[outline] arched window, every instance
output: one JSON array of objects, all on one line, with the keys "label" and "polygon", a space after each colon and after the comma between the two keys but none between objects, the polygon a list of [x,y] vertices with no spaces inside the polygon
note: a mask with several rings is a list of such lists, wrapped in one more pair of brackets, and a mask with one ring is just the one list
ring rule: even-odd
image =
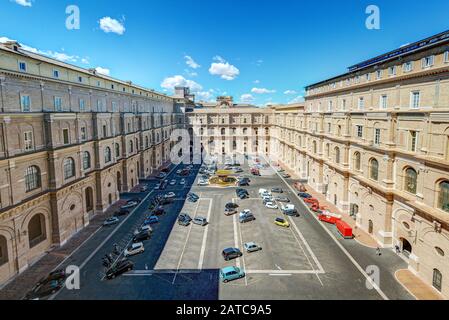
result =
[{"label": "arched window", "polygon": [[379,164],[377,160],[373,158],[374,159],[371,159],[369,164],[370,170],[370,178],[377,181],[378,179]]},{"label": "arched window", "polygon": [[25,182],[26,192],[28,192],[36,189],[40,187],[40,171],[38,167],[36,166],[31,166],[26,169],[25,174]]},{"label": "arched window", "polygon": [[73,159],[74,158],[68,158],[66,159],[65,159],[63,164],[64,172],[64,178],[67,179],[71,178],[75,176],[75,163]]},{"label": "arched window", "polygon": [[4,236],[0,235],[0,266],[1,266],[9,261],[8,252],[7,240],[6,239]]},{"label": "arched window", "polygon": [[130,140],[129,143],[129,153],[133,153],[134,151],[134,145],[132,140]]},{"label": "arched window", "polygon": [[110,147],[106,147],[104,151],[104,155],[105,163],[107,163],[111,162],[112,158],[111,154],[111,150]]},{"label": "arched window", "polygon": [[137,137],[135,140],[136,147],[136,151],[140,150],[139,149],[139,141]]},{"label": "arched window", "polygon": [[224,136],[226,132],[225,128],[222,128],[221,131],[221,135]]},{"label": "arched window", "polygon": [[337,146],[335,149],[335,160],[336,164],[339,164],[340,162],[340,150]]},{"label": "arched window", "polygon": [[30,221],[28,225],[28,229],[29,247],[32,248],[42,242],[46,239],[45,222],[45,217],[41,214],[36,214]]},{"label": "arched window", "polygon": [[355,152],[354,155],[354,166],[355,170],[361,170],[361,154],[359,152]]},{"label": "arched window", "polygon": [[200,128],[200,135],[204,135],[204,128]]},{"label": "arched window", "polygon": [[248,130],[247,128],[243,128],[243,133],[244,135],[247,134]]},{"label": "arched window", "polygon": [[317,145],[316,141],[313,141],[313,153],[316,154],[317,152]]},{"label": "arched window", "polygon": [[406,191],[412,193],[412,194],[416,194],[417,190],[417,172],[412,168],[407,168],[405,171],[405,180],[404,187]]},{"label": "arched window", "polygon": [[442,279],[443,279],[441,271],[437,270],[439,269],[434,269],[433,272],[433,283],[432,281],[433,287],[434,287],[439,291],[441,292],[442,290]]},{"label": "arched window", "polygon": [[116,143],[115,146],[115,152],[116,158],[119,158],[120,156],[120,147],[118,143]]},{"label": "arched window", "polygon": [[86,151],[84,152],[83,153],[83,169],[86,170],[90,168],[91,166],[91,160],[90,153]]},{"label": "arched window", "polygon": [[447,212],[449,212],[449,181],[444,181],[439,184],[439,188],[438,207],[443,210]]},{"label": "arched window", "polygon": [[147,135],[145,138],[145,147],[148,148],[149,148],[149,139]]}]

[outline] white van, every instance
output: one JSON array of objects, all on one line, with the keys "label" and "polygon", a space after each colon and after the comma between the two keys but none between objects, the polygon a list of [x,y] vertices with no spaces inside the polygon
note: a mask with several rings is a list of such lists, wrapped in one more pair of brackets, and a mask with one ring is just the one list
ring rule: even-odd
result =
[{"label": "white van", "polygon": [[269,191],[265,189],[259,189],[259,194],[261,197],[264,193],[265,194],[269,193]]}]

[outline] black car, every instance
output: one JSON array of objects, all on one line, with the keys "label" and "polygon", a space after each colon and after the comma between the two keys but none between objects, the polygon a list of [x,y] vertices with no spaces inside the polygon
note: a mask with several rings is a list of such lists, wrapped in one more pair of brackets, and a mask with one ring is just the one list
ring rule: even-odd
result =
[{"label": "black car", "polygon": [[43,283],[39,283],[26,295],[25,299],[29,300],[41,298],[48,296],[55,293],[63,287],[65,281],[51,280]]},{"label": "black car", "polygon": [[129,214],[130,212],[129,210],[123,209],[118,210],[120,211],[116,211],[114,215],[117,217],[120,216],[124,216]]},{"label": "black car", "polygon": [[136,243],[151,239],[151,232],[149,231],[142,231],[133,237],[133,243]]},{"label": "black car", "polygon": [[165,209],[161,207],[158,207],[153,210],[153,215],[159,216],[165,214]]},{"label": "black car", "polygon": [[235,209],[239,207],[239,205],[235,203],[230,202],[232,203],[227,203],[225,206],[226,209]]},{"label": "black car", "polygon": [[242,194],[248,194],[249,196],[249,192],[245,189],[242,189],[240,188],[236,190],[236,193],[237,195]]},{"label": "black car", "polygon": [[227,261],[241,257],[243,255],[241,251],[239,249],[235,248],[227,248],[223,250],[222,255],[225,261]]},{"label": "black car", "polygon": [[126,272],[133,270],[134,266],[134,264],[130,261],[126,259],[117,263],[116,265],[109,269],[106,273],[106,278],[109,279],[113,279],[118,276]]},{"label": "black car", "polygon": [[198,200],[200,197],[194,193],[190,193],[189,192],[188,197],[193,198]]},{"label": "black car", "polygon": [[160,204],[162,206],[171,204],[175,201],[171,198],[164,198],[160,200],[159,201],[159,206]]},{"label": "black car", "polygon": [[249,186],[250,180],[248,178],[244,178],[242,179],[238,182],[239,187],[240,186]]},{"label": "black car", "polygon": [[283,193],[283,189],[281,188],[272,188],[271,191],[273,193]]}]

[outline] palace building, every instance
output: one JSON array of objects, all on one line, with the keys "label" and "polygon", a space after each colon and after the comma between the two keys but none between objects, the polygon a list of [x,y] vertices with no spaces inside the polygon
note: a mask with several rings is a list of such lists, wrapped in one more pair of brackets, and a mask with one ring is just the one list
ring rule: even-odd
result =
[{"label": "palace building", "polygon": [[351,67],[342,75],[308,86],[304,103],[263,108],[235,105],[227,97],[220,97],[215,105],[207,104],[188,112],[185,116],[192,135],[198,137],[207,152],[219,155],[261,153],[279,160],[313,188],[326,195],[327,200],[355,219],[358,226],[372,236],[380,247],[399,249],[401,257],[408,262],[410,269],[428,284],[449,298],[449,32],[445,32],[387,53]]},{"label": "palace building", "polygon": [[140,178],[148,177],[168,160],[171,148],[170,135],[173,129],[184,127],[184,115],[181,110],[192,103],[189,96],[170,97],[136,85],[129,81],[121,81],[98,73],[94,70],[87,70],[23,50],[17,42],[0,43],[0,261],[0,285],[25,269],[53,247],[63,245],[75,234],[86,226],[94,215],[105,211],[119,199],[119,193],[128,191],[138,184]]}]

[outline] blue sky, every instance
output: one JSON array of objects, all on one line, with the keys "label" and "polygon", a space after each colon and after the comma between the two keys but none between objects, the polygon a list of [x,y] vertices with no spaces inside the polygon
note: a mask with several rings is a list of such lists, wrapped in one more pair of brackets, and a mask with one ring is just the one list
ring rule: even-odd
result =
[{"label": "blue sky", "polygon": [[[265,0],[131,0],[125,1],[107,0],[0,0],[0,37],[17,40],[32,49],[87,68],[100,67],[114,77],[168,93],[174,84],[190,84],[199,97],[210,100],[221,94],[233,95],[236,101],[245,101],[260,105],[268,103],[286,103],[301,99],[306,85],[343,73],[348,66],[403,45],[449,29],[449,0],[409,1],[376,0],[368,1],[347,0],[343,1]],[[77,5],[80,10],[80,30],[68,30],[65,26],[67,5]],[[367,6],[373,4],[380,8],[380,30],[368,30],[365,26]]]}]

